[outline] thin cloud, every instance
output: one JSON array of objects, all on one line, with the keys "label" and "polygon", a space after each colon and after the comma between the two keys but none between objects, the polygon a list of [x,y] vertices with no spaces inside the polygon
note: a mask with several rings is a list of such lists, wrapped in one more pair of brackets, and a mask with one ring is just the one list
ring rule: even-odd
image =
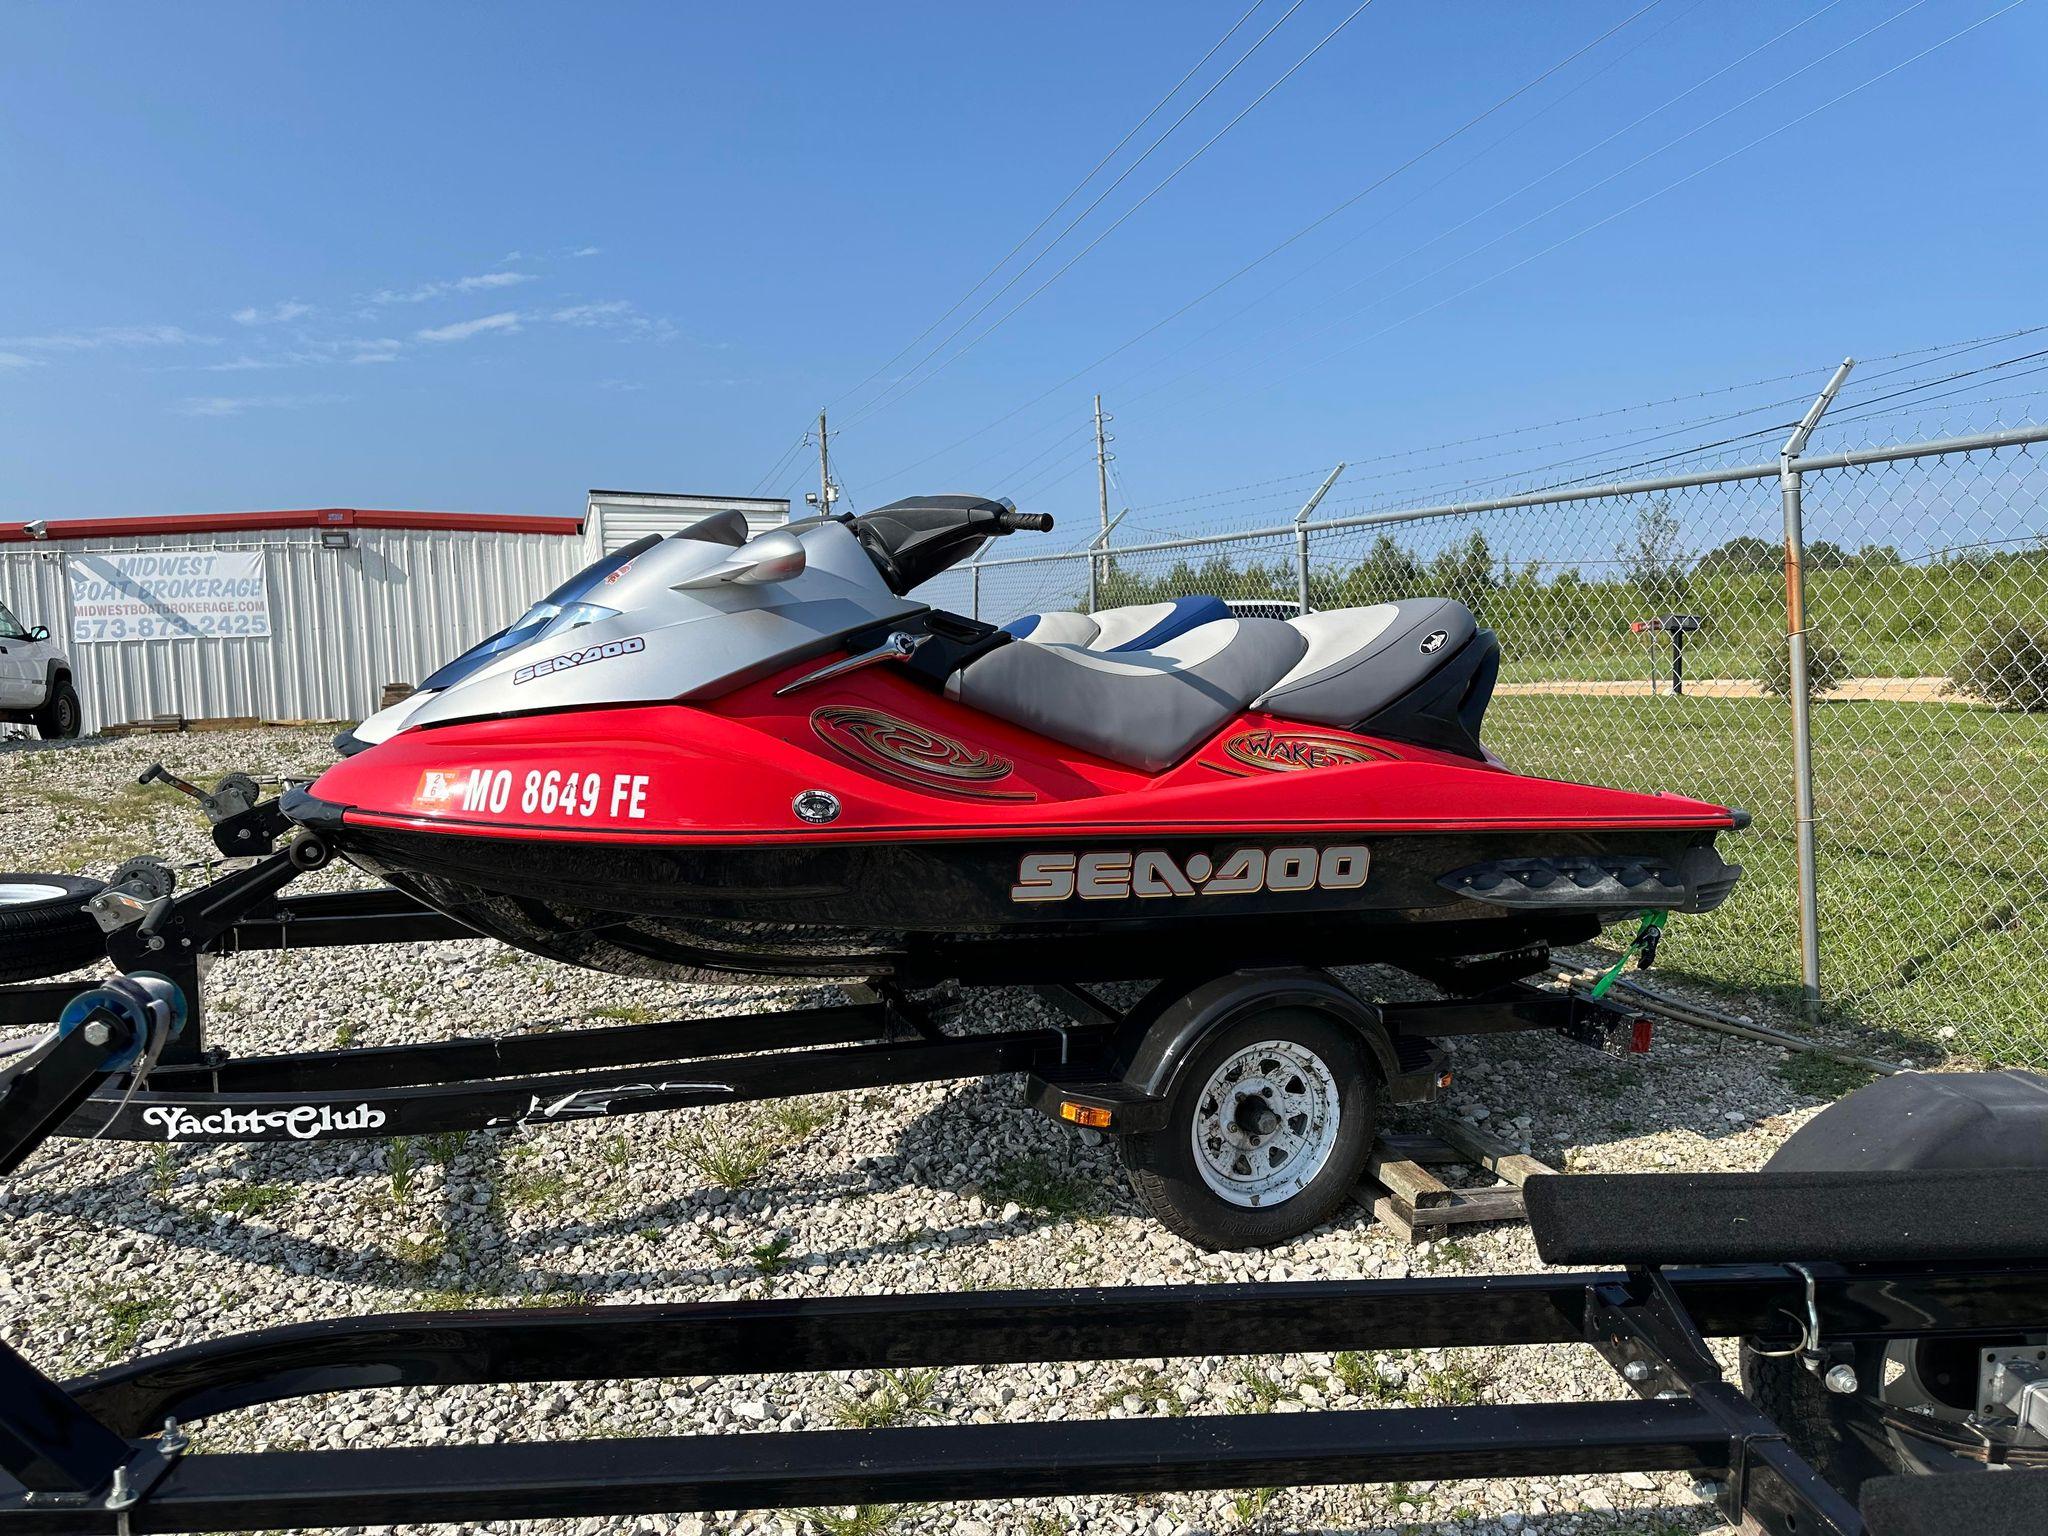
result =
[{"label": "thin cloud", "polygon": [[420,341],[443,343],[463,341],[488,332],[517,332],[521,327],[522,316],[517,311],[508,311],[447,325],[419,330],[414,335]]},{"label": "thin cloud", "polygon": [[114,348],[189,345],[218,345],[220,338],[190,332],[176,325],[143,325],[139,326],[114,326],[20,337],[0,337],[0,347],[37,351],[77,352]]},{"label": "thin cloud", "polygon": [[267,309],[251,306],[234,312],[230,318],[237,323],[246,326],[258,326],[288,323],[314,313],[312,305],[294,299],[281,302]]},{"label": "thin cloud", "polygon": [[282,357],[261,358],[244,354],[225,361],[203,365],[202,371],[215,372],[239,372],[277,369],[295,365],[300,359],[293,357]]},{"label": "thin cloud", "polygon": [[374,339],[359,339],[345,344],[354,349],[348,360],[351,364],[368,364],[396,362],[403,344],[394,338]]},{"label": "thin cloud", "polygon": [[0,352],[0,370],[16,370],[42,366],[42,361],[21,354],[8,352]]},{"label": "thin cloud", "polygon": [[665,318],[650,318],[628,300],[610,300],[568,306],[551,311],[546,318],[557,323],[612,332],[621,339],[671,340],[677,333],[674,324]]},{"label": "thin cloud", "polygon": [[552,312],[549,318],[557,322],[588,326],[614,324],[632,315],[634,308],[629,301],[615,300],[566,307]]},{"label": "thin cloud", "polygon": [[503,289],[535,280],[534,274],[503,270],[498,270],[445,281],[430,282],[408,290],[384,289],[374,294],[369,302],[379,305],[423,302],[445,296]]},{"label": "thin cloud", "polygon": [[349,396],[336,394],[312,394],[245,397],[211,396],[189,397],[170,408],[177,414],[201,418],[222,418],[240,416],[252,410],[274,409],[283,410],[300,410],[345,402]]},{"label": "thin cloud", "polygon": [[602,254],[602,248],[593,245],[581,247],[568,253],[571,258],[583,258],[592,257]]}]

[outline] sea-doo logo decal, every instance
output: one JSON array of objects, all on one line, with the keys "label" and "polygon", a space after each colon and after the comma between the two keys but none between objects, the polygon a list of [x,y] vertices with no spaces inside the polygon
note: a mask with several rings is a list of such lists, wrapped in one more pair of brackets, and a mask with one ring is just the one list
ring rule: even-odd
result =
[{"label": "sea-doo logo decal", "polygon": [[516,686],[565,670],[644,651],[646,641],[640,637],[631,637],[552,657],[518,669],[512,677]]},{"label": "sea-doo logo decal", "polygon": [[1433,654],[1442,648],[1448,640],[1448,631],[1439,630],[1432,632],[1421,641],[1418,648],[1423,654]]},{"label": "sea-doo logo decal", "polygon": [[830,706],[813,712],[810,724],[821,739],[856,762],[919,786],[982,798],[1026,799],[1029,792],[992,789],[984,786],[1010,776],[1014,767],[1010,760],[878,710],[852,706]]},{"label": "sea-doo logo decal", "polygon": [[1372,754],[1360,745],[1341,738],[1312,732],[1260,730],[1242,732],[1224,743],[1225,753],[1237,762],[1253,767],[1277,771],[1290,771],[1347,765],[1372,760]]},{"label": "sea-doo logo decal", "polygon": [[268,1110],[217,1109],[201,1115],[180,1106],[145,1108],[142,1117],[144,1124],[162,1129],[166,1140],[195,1139],[268,1139],[280,1129],[291,1139],[304,1140],[376,1130],[386,1124],[387,1113],[364,1103],[349,1111],[325,1105],[297,1105]]},{"label": "sea-doo logo decal", "polygon": [[1370,856],[1365,845],[1317,847],[1242,848],[1216,858],[1197,852],[1178,862],[1173,854],[1154,850],[1096,850],[1081,854],[1046,852],[1024,854],[1010,898],[1015,902],[1180,897],[1359,889],[1368,879]]}]

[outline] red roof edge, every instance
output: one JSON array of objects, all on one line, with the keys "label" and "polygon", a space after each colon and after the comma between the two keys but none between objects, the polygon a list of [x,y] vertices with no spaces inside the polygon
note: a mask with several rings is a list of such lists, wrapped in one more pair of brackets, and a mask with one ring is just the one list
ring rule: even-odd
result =
[{"label": "red roof edge", "polygon": [[[343,508],[49,520],[47,541],[261,531],[310,528],[353,528],[510,533],[565,536],[580,534],[585,526],[583,517],[528,516]],[[32,542],[24,522],[0,522],[0,544]]]}]

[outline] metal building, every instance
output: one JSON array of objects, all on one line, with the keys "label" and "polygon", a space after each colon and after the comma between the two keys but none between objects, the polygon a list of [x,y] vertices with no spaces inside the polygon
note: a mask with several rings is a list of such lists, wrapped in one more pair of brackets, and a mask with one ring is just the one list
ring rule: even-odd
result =
[{"label": "metal building", "polygon": [[780,526],[789,520],[790,504],[788,498],[728,497],[592,489],[588,494],[587,524],[595,550],[612,553],[650,532],[665,534],[695,519],[724,510],[738,510],[746,517],[751,537]]},{"label": "metal building", "polygon": [[44,624],[67,645],[87,729],[160,715],[356,720],[375,710],[386,683],[416,684],[438,665],[506,624],[592,559],[650,532],[666,534],[708,511],[741,509],[756,533],[787,521],[787,500],[592,491],[586,517],[505,516],[339,508],[0,524],[0,600],[27,624]]}]

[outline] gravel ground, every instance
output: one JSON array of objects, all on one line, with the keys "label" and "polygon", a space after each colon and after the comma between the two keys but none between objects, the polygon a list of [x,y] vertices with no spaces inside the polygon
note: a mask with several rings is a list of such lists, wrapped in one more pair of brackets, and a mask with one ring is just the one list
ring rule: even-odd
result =
[{"label": "gravel ground", "polygon": [[[1353,1206],[1336,1222],[1270,1253],[1203,1255],[1143,1217],[1107,1148],[1091,1148],[1020,1106],[1012,1078],[488,1135],[237,1149],[52,1142],[0,1192],[0,1334],[54,1374],[78,1373],[147,1352],[283,1322],[388,1310],[920,1292],[1084,1284],[1147,1284],[1540,1270],[1525,1229],[1492,1225],[1410,1249]],[[1591,1349],[1565,1346],[1355,1356],[1279,1355],[1061,1366],[348,1394],[218,1417],[197,1431],[203,1450],[437,1443],[939,1421],[980,1423],[1213,1411],[1617,1398],[1618,1382]],[[1647,1056],[1600,1053],[1552,1036],[1507,1036],[1455,1046],[1458,1081],[1444,1106],[1564,1169],[1751,1169],[1856,1075],[1764,1045],[1666,1027]],[[1724,1532],[1705,1487],[1677,1474],[1000,1502],[924,1508],[519,1524],[515,1530],[986,1533],[1257,1531],[1623,1533]],[[828,987],[692,988],[577,972],[479,941],[222,958],[209,979],[216,1042],[246,1053],[731,1013],[830,998]],[[228,769],[303,774],[328,760],[322,732],[272,731],[0,748],[0,867],[99,873],[135,852],[199,862],[212,853],[200,817],[174,792],[130,787],[149,761],[204,780]],[[1043,1012],[1026,993],[970,993],[967,1025],[1011,1028]],[[1413,984],[1386,972],[1351,975],[1368,996],[1414,995]]]}]

